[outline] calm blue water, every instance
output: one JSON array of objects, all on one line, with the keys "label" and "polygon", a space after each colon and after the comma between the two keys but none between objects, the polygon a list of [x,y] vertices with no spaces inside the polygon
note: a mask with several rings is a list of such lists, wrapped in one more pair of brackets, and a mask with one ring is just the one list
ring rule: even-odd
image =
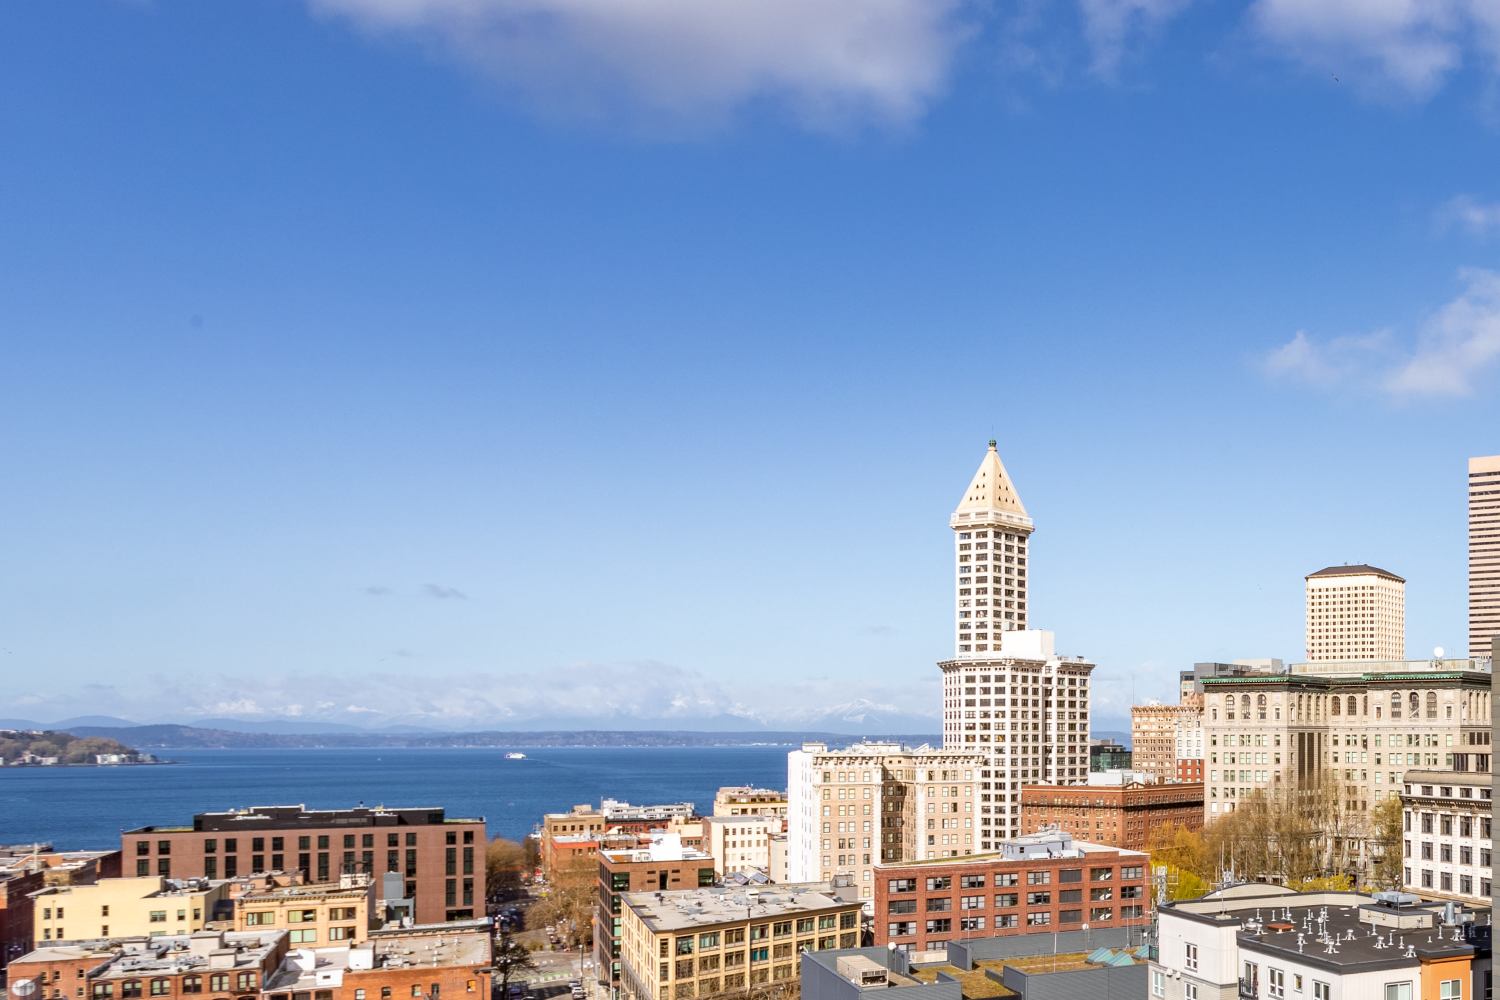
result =
[{"label": "calm blue water", "polygon": [[119,846],[120,831],[145,824],[187,824],[195,812],[253,805],[299,803],[322,808],[348,807],[362,800],[369,805],[446,807],[450,816],[485,816],[491,835],[519,838],[530,832],[543,813],[609,797],[641,804],[690,800],[708,811],[718,786],[743,784],[785,788],[787,747],[695,748],[528,749],[525,761],[505,760],[500,749],[335,749],[175,750],[157,752],[180,763],[167,766],[50,768],[0,768],[0,843],[51,842],[61,849],[105,849]]}]

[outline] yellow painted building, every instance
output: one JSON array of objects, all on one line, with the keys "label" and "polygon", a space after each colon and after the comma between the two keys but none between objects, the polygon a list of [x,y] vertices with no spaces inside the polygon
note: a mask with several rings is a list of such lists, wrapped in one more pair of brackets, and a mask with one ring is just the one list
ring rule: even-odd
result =
[{"label": "yellow painted building", "polygon": [[836,897],[828,883],[770,885],[750,889],[717,887],[660,892],[621,893],[621,989],[624,1000],[682,1000],[799,982],[800,952],[857,947],[860,943],[861,903]]},{"label": "yellow painted building", "polygon": [[373,923],[379,923],[373,880],[360,884],[345,886],[335,883],[291,886],[246,894],[238,898],[235,909],[235,929],[242,931],[287,930],[292,948],[347,945],[365,941]]},{"label": "yellow painted building", "polygon": [[34,943],[37,948],[54,941],[189,934],[203,929],[216,917],[216,909],[229,909],[227,883],[202,880],[173,881],[159,876],[103,879],[91,884],[50,886],[32,895],[34,910]]}]

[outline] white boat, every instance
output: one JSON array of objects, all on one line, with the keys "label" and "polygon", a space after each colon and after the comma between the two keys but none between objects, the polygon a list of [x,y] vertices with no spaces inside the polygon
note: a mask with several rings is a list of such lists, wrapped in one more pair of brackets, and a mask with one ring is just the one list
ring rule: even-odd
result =
[{"label": "white boat", "polygon": [[505,755],[505,759],[512,760],[518,760],[525,759],[526,755],[521,752],[510,752]]}]

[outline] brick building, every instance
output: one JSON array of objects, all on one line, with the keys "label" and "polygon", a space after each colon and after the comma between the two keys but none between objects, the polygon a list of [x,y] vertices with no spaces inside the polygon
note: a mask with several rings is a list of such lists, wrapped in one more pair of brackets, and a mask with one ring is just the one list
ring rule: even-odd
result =
[{"label": "brick building", "polygon": [[488,919],[372,931],[368,940],[359,946],[293,950],[270,978],[262,994],[265,1000],[442,1000],[491,1000],[491,925]]},{"label": "brick building", "polygon": [[683,825],[694,820],[693,803],[680,803],[640,806],[605,798],[597,809],[589,804],[575,805],[569,812],[544,814],[539,841],[540,861],[544,872],[550,875],[581,855],[591,855],[601,847],[621,847],[632,836],[667,830],[682,832]]},{"label": "brick building", "polygon": [[715,860],[708,853],[683,845],[679,837],[659,833],[646,845],[636,849],[604,850],[599,851],[598,901],[594,924],[595,972],[599,982],[618,987],[620,974],[620,953],[621,897],[625,892],[666,891],[707,887],[715,884]]},{"label": "brick building", "polygon": [[875,944],[916,952],[939,950],[949,941],[1044,932],[1149,924],[1148,857],[1143,853],[1075,840],[1064,832],[1019,837],[1005,843],[999,853],[923,862],[878,865],[873,927]]},{"label": "brick building", "polygon": [[35,907],[31,894],[45,888],[44,874],[42,870],[17,867],[0,871],[0,971],[4,970],[8,962],[32,950]]},{"label": "brick building", "polygon": [[[1198,742],[1202,741],[1202,708],[1192,705],[1168,705],[1152,703],[1132,707],[1132,747],[1131,768],[1145,772],[1156,782],[1172,782],[1177,780],[1180,743],[1180,734],[1187,730],[1195,730],[1199,733]],[[1201,749],[1197,756],[1202,759]]]},{"label": "brick building", "polygon": [[1061,786],[1057,785],[1029,785],[1022,788],[1022,827],[1027,835],[1055,829],[1092,842],[1137,851],[1146,850],[1153,829],[1174,824],[1193,830],[1202,829],[1204,822],[1204,787],[1202,783],[1144,784],[1133,782],[1120,785]]},{"label": "brick building", "polygon": [[13,961],[10,970],[11,996],[21,996],[17,985],[30,982],[35,988],[24,993],[31,1000],[131,1000],[135,998],[209,1000],[243,1000],[257,996],[289,951],[286,932],[232,933],[205,931],[190,935],[128,938],[55,943],[31,952]]},{"label": "brick building", "polygon": [[449,819],[441,808],[367,808],[315,810],[299,805],[262,807],[194,815],[191,827],[148,826],[122,834],[122,856],[127,875],[159,875],[175,878],[229,878],[258,872],[296,870],[308,881],[329,882],[346,873],[366,873],[379,880],[387,871],[401,874],[406,896],[415,900],[415,919],[419,924],[468,919],[484,913],[484,850],[487,838],[483,819]]}]

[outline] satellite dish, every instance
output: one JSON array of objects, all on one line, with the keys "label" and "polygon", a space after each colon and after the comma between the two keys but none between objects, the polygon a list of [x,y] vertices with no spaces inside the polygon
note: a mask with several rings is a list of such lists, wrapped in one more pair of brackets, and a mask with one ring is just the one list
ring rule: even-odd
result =
[{"label": "satellite dish", "polygon": [[35,980],[29,979],[24,979],[14,984],[11,988],[11,992],[18,997],[29,997],[37,992],[37,988]]},{"label": "satellite dish", "polygon": [[1442,646],[1436,646],[1433,651],[1433,655],[1435,659],[1441,659],[1444,657],[1445,651]]}]

